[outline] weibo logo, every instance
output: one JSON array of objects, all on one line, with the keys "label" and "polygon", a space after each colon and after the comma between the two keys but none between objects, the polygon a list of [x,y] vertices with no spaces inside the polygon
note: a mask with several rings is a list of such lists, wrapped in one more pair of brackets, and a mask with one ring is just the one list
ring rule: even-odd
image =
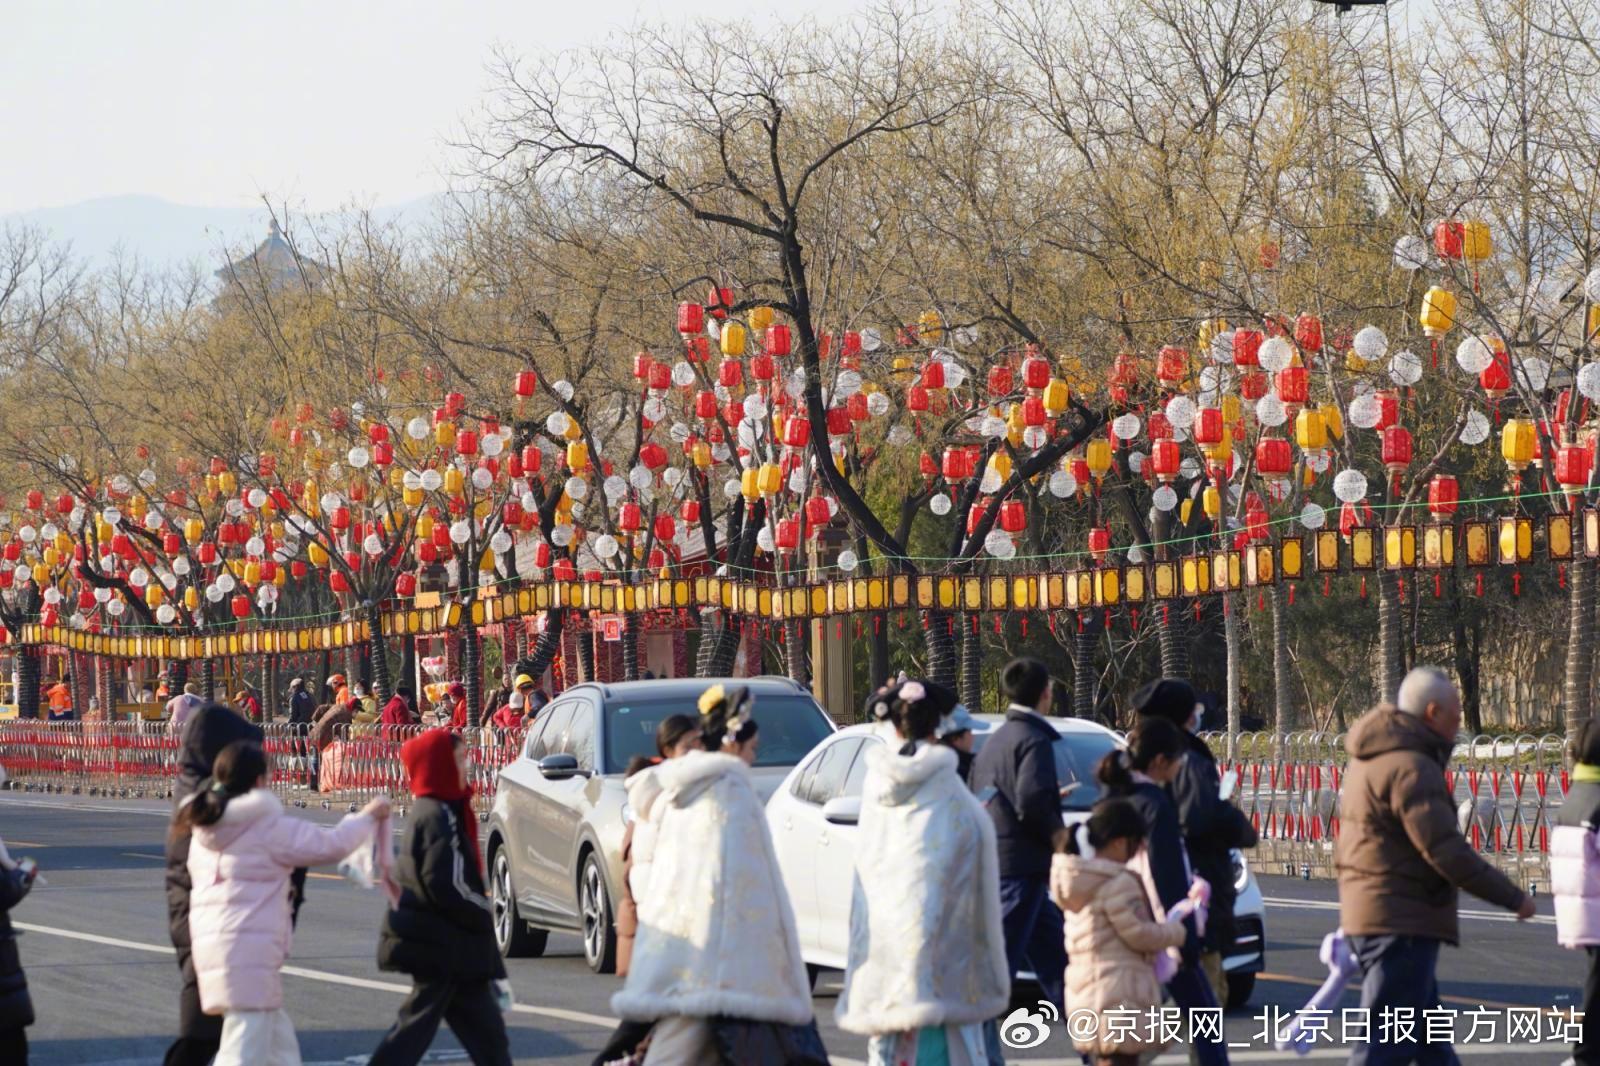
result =
[{"label": "weibo logo", "polygon": [[1028,1049],[1040,1046],[1050,1036],[1050,1023],[1060,1021],[1059,1011],[1050,1001],[1040,1000],[1037,1005],[1041,1010],[1031,1010],[1027,1007],[1019,1007],[1004,1018],[1000,1025],[1001,1041],[1005,1046],[1016,1049]]}]

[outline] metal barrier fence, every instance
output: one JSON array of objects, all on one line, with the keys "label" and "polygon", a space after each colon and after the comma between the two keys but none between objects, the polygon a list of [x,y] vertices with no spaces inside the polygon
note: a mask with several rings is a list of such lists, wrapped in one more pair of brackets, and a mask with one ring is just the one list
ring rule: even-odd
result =
[{"label": "metal barrier fence", "polygon": [[[178,738],[167,730],[166,722],[49,722],[34,720],[0,721],[0,764],[6,769],[8,788],[122,798],[167,798],[177,773]],[[403,807],[409,794],[399,747],[431,726],[338,725],[332,729],[332,741],[319,751],[312,745],[308,726],[276,723],[263,726],[272,772],[271,788],[287,803],[298,807],[348,805],[355,807],[378,795],[389,795]],[[500,768],[514,759],[522,748],[523,730],[482,729],[462,731],[467,740],[469,778],[474,790],[474,807],[484,816],[494,797]]]},{"label": "metal barrier fence", "polygon": [[[1204,733],[1224,773],[1232,769],[1239,777],[1233,800],[1257,828],[1262,840],[1249,857],[1258,870],[1300,876],[1333,876],[1333,844],[1340,831],[1338,799],[1349,760],[1344,733],[1298,732],[1280,736],[1270,733],[1239,734],[1233,760],[1228,760],[1226,733]],[[1569,787],[1564,738],[1558,735],[1508,737],[1477,736],[1457,744],[1445,774],[1461,830],[1481,854],[1523,886],[1548,886],[1550,828]]]}]

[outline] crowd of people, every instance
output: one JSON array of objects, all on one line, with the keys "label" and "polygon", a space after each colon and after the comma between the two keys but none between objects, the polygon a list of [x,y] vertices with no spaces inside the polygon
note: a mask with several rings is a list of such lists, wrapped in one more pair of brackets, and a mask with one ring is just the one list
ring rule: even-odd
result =
[{"label": "crowd of people", "polygon": [[[1171,1042],[1168,1034],[1117,1019],[1147,1018],[1167,1000],[1187,1011],[1219,1007],[1226,997],[1220,957],[1233,940],[1230,849],[1253,846],[1256,832],[1222,792],[1216,761],[1198,735],[1205,708],[1186,681],[1160,678],[1134,695],[1135,725],[1094,771],[1104,794],[1083,820],[1068,826],[1060,799],[1080,783],[1058,780],[1050,678],[1042,663],[1018,658],[1002,670],[1006,717],[974,754],[973,721],[946,687],[905,677],[871,694],[865,711],[884,741],[865,754],[847,967],[834,1015],[841,1030],[867,1038],[870,1066],[1001,1066],[1001,1028],[1019,971],[1032,971],[1086,1063],[1131,1066]],[[752,767],[760,745],[759,710],[749,689],[717,683],[687,712],[661,721],[654,758],[636,758],[625,773],[631,819],[624,837],[618,968],[625,982],[610,1004],[622,1021],[595,1066],[826,1064],[808,974]],[[280,981],[309,868],[389,837],[389,800],[376,799],[331,827],[294,817],[271,792],[262,729],[236,710],[186,692],[174,700],[182,738],[165,872],[171,932],[181,974],[179,1032],[166,1066],[299,1063],[298,1045]],[[1462,836],[1444,774],[1460,722],[1460,696],[1444,674],[1423,667],[1406,676],[1394,703],[1374,707],[1351,728],[1336,850],[1342,942],[1368,1012],[1437,1009],[1439,947],[1458,942],[1457,890],[1530,918],[1533,899],[1481,857]],[[400,749],[412,797],[403,839],[384,878],[388,901],[378,938],[378,966],[411,976],[413,987],[370,1060],[381,1066],[419,1061],[445,1022],[476,1064],[509,1065],[509,984],[495,941],[462,735],[437,727],[411,737]],[[1600,718],[1574,740],[1575,772],[1551,842],[1559,943],[1589,954],[1584,1008],[1600,1008]],[[34,883],[35,872],[0,849],[0,1059],[24,1063],[33,1011],[7,915]],[[1456,1063],[1451,1046],[1411,1037],[1357,1043],[1352,1064]],[[537,686],[523,674],[500,695],[510,716],[536,713]],[[1229,1061],[1220,1029],[1190,1046],[1200,1064]],[[362,693],[334,675],[332,706],[358,706]],[[310,698],[299,678],[290,685],[291,716],[304,716]],[[1584,1040],[1570,1062],[1600,1062],[1599,1041]],[[380,713],[412,720],[403,689]]]}]

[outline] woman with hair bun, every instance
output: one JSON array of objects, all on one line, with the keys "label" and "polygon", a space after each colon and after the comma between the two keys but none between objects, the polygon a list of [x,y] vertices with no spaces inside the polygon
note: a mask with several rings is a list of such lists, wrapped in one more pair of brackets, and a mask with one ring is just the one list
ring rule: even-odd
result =
[{"label": "woman with hair bun", "polygon": [[893,727],[894,747],[874,743],[867,748],[851,912],[849,961],[835,1016],[842,1030],[869,1036],[868,1062],[873,1066],[938,1063],[954,1066],[989,1066],[1002,1062],[997,1030],[991,1023],[1007,1008],[1011,983],[1001,919],[998,858],[993,822],[960,777],[956,750],[935,740],[956,703],[955,693],[936,683],[909,680],[879,691],[870,705],[875,717]]},{"label": "woman with hair bun", "polygon": [[795,1065],[828,1062],[814,1023],[810,984],[801,955],[793,914],[778,867],[762,801],[749,776],[758,736],[749,689],[717,684],[699,698],[699,732],[705,749],[663,762],[647,772],[660,788],[634,816],[654,822],[659,833],[646,882],[638,885],[638,931],[626,984],[612,999],[613,1010],[624,1020],[653,1023],[644,1064],[728,1063],[740,1066]]}]

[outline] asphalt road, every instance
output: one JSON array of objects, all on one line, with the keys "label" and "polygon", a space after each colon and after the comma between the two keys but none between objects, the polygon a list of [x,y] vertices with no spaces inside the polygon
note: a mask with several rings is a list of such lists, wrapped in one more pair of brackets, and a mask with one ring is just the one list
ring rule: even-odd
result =
[{"label": "asphalt road", "polygon": [[[157,803],[0,794],[0,832],[14,856],[34,856],[47,880],[12,915],[24,933],[20,946],[40,1021],[29,1032],[37,1065],[158,1064],[175,1022],[176,971],[166,934],[161,855],[166,809]],[[382,902],[327,872],[313,873],[284,990],[307,1063],[361,1062],[390,1022],[406,987],[403,978],[378,972],[372,959]],[[1458,1044],[1458,1054],[1487,1061],[1557,1063],[1566,1050],[1549,1043],[1507,1042],[1505,1007],[1564,1008],[1576,1005],[1585,965],[1580,955],[1556,948],[1548,899],[1540,901],[1541,917],[1523,925],[1472,900],[1464,904],[1463,945],[1441,956],[1442,989],[1447,1009],[1485,1008],[1475,1042]],[[608,1001],[620,982],[589,973],[576,938],[552,936],[547,956],[510,965],[518,1005],[509,1019],[516,1062],[587,1066],[612,1026]],[[1264,1011],[1290,1012],[1301,1005],[1327,974],[1316,955],[1318,944],[1337,921],[1332,884],[1266,876],[1268,963],[1249,1010],[1229,1017],[1227,1028],[1235,1062],[1283,1062],[1286,1057],[1263,1042]],[[831,1025],[838,975],[825,975],[819,984],[817,1014],[834,1061],[848,1066],[865,1058],[865,1042]],[[1077,1063],[1060,1027],[1041,1047],[1013,1053],[1017,1063]],[[448,1031],[440,1035],[431,1062],[465,1061]],[[1325,1041],[1312,1054],[1311,1061],[1341,1061],[1347,1052]],[[1464,1014],[1457,1020],[1459,1042],[1471,1026]],[[1347,990],[1341,1007],[1357,1006],[1355,991]],[[1160,1062],[1183,1062],[1185,1056],[1171,1051]]]}]

